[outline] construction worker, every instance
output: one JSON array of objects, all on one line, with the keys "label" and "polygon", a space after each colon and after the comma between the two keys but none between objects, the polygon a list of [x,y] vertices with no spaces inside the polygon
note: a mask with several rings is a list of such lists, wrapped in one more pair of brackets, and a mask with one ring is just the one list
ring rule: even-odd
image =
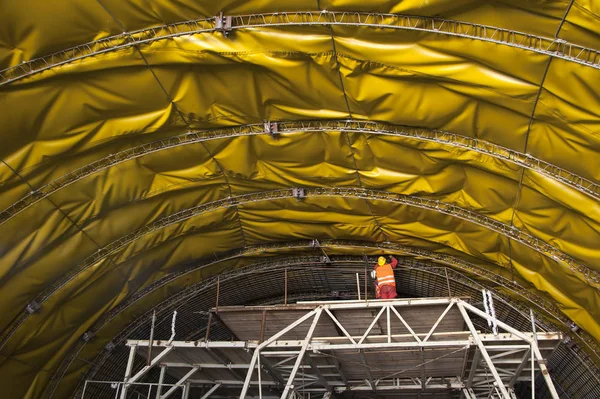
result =
[{"label": "construction worker", "polygon": [[393,269],[397,266],[398,262],[396,258],[392,256],[389,257],[390,263],[386,262],[386,257],[380,256],[377,264],[371,274],[375,282],[376,298],[381,299],[393,299],[397,297],[396,284]]}]

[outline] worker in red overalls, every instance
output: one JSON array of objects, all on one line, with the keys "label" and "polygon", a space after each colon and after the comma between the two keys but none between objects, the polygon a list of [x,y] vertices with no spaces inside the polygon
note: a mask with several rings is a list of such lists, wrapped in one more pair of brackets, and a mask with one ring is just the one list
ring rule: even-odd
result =
[{"label": "worker in red overalls", "polygon": [[390,255],[390,262],[387,264],[385,257],[381,256],[378,259],[378,263],[372,272],[372,276],[375,282],[376,294],[376,298],[381,299],[393,299],[397,297],[395,277],[393,269],[397,266],[398,262],[396,258]]}]

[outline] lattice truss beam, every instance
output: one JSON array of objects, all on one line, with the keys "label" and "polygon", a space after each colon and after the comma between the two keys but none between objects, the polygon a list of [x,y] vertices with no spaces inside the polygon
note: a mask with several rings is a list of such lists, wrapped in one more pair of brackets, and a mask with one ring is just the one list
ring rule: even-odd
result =
[{"label": "lattice truss beam", "polygon": [[484,41],[518,48],[566,60],[594,68],[600,69],[600,54],[598,50],[570,43],[562,39],[545,37],[491,26],[432,17],[394,14],[355,12],[299,11],[295,12],[262,13],[228,16],[221,15],[209,18],[181,22],[123,33],[80,45],[24,62],[16,66],[0,70],[0,86],[25,78],[34,74],[90,57],[131,47],[145,45],[160,40],[212,32],[220,32],[227,36],[235,30],[261,27],[310,26],[356,26],[427,32]]},{"label": "lattice truss beam", "polygon": [[[134,387],[148,389],[148,396],[165,399],[180,388],[185,399],[192,387],[205,387],[205,397],[218,397],[221,389],[237,390],[240,398],[251,397],[268,398],[275,392],[281,398],[329,397],[333,394],[358,391],[383,392],[421,392],[440,393],[457,390],[467,398],[514,398],[513,386],[519,381],[530,381],[535,388],[535,374],[540,372],[553,398],[558,397],[544,360],[556,347],[562,338],[560,333],[519,331],[460,298],[421,298],[384,301],[305,302],[292,305],[217,308],[212,310],[215,317],[233,332],[233,341],[179,341],[129,340],[130,354],[124,381],[113,382],[118,397],[125,399]],[[473,324],[474,316],[486,320],[501,329],[493,334],[482,334]],[[158,383],[138,383],[152,367],[162,367]],[[136,373],[132,373],[136,353],[143,354],[148,363]],[[177,378],[176,384],[162,384],[165,372]],[[108,382],[87,381],[86,385],[104,383]]]}]

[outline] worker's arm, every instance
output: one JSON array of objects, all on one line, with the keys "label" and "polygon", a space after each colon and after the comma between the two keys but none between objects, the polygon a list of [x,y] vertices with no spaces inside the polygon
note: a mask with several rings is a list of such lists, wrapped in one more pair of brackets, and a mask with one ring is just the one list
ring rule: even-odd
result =
[{"label": "worker's arm", "polygon": [[395,268],[397,266],[398,262],[398,261],[394,256],[390,256],[390,264],[392,268]]}]

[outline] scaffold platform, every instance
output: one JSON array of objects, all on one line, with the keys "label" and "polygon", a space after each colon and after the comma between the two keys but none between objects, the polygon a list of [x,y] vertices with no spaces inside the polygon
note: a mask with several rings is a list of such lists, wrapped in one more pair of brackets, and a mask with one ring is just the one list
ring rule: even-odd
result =
[{"label": "scaffold platform", "polygon": [[[537,373],[541,373],[551,395],[558,398],[544,361],[556,348],[563,338],[559,332],[518,331],[471,304],[467,298],[418,298],[413,299],[311,302],[271,306],[236,306],[213,308],[209,313],[230,331],[232,339],[228,341],[129,340],[130,355],[124,380],[117,384],[117,398],[126,399],[135,387],[150,398],[165,399],[177,392],[177,397],[188,399],[192,388],[199,393],[201,398],[309,398],[356,397],[360,393],[374,393],[375,397],[472,398],[515,398],[513,387],[520,381],[535,381]],[[140,382],[151,368],[161,368],[158,382]],[[136,354],[149,361],[137,374],[132,372]],[[495,333],[483,332],[477,326],[496,325]],[[178,383],[164,384],[165,374],[175,378]]]}]

